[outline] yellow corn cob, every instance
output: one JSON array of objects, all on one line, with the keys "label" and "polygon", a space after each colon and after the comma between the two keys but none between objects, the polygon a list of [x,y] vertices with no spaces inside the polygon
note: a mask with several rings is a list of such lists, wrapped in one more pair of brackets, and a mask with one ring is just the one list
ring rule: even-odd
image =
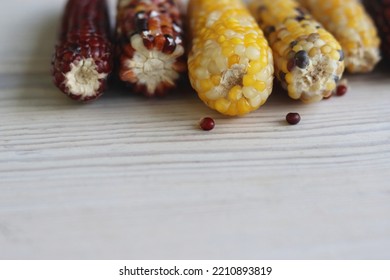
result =
[{"label": "yellow corn cob", "polygon": [[372,20],[367,14],[359,0],[300,0],[304,6],[308,8],[315,18],[323,24],[329,31],[333,33],[342,46],[345,53],[345,61],[348,71],[355,73],[371,72],[380,59],[380,53],[379,49],[380,43],[376,28]]},{"label": "yellow corn cob", "polygon": [[331,95],[342,75],[344,71],[343,53],[340,45],[331,34],[324,29],[319,23],[312,19],[310,15],[303,10],[295,0],[255,0],[250,3],[250,10],[255,16],[269,41],[274,54],[276,75],[292,99],[300,99],[305,102],[311,102],[318,101]]},{"label": "yellow corn cob", "polygon": [[249,12],[240,0],[220,0],[216,1],[204,0],[191,0],[189,4],[190,27],[193,39],[191,51],[188,58],[190,80],[193,87],[197,92],[200,98],[210,107],[223,114],[232,116],[243,115],[255,110],[265,103],[272,90],[274,70],[272,52],[262,32]]}]

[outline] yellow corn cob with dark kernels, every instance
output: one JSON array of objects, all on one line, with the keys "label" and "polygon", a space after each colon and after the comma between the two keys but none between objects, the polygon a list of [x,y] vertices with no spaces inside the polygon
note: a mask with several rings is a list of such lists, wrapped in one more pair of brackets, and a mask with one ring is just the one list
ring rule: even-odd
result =
[{"label": "yellow corn cob with dark kernels", "polygon": [[119,0],[118,4],[117,23],[117,37],[121,55],[120,62],[120,69],[119,73],[121,80],[133,86],[134,91],[143,93],[147,96],[160,96],[164,95],[171,89],[175,87],[181,73],[186,71],[186,62],[184,57],[183,34],[182,24],[178,5],[175,0]]},{"label": "yellow corn cob with dark kernels", "polygon": [[305,102],[315,102],[331,95],[337,83],[341,78],[344,70],[343,53],[339,44],[331,34],[322,28],[320,24],[311,18],[311,16],[302,9],[296,1],[292,0],[253,0],[250,5],[250,10],[256,18],[263,29],[269,41],[274,54],[276,74],[282,85],[287,90],[290,97],[294,99],[300,99]]},{"label": "yellow corn cob with dark kernels", "polygon": [[382,49],[385,56],[390,60],[390,0],[365,0],[364,3],[366,7],[372,16],[378,28],[378,30],[382,40]]},{"label": "yellow corn cob with dark kernels", "polygon": [[188,59],[190,81],[200,98],[210,107],[223,114],[231,116],[244,115],[257,109],[265,103],[272,90],[274,70],[272,52],[262,32],[244,5],[240,0],[220,0],[216,1],[204,0],[191,0],[188,9],[192,39],[192,48]]},{"label": "yellow corn cob with dark kernels", "polygon": [[312,13],[313,17],[323,24],[336,38],[340,43],[345,53],[346,66],[349,72],[354,73],[358,73],[371,72],[380,59],[380,40],[377,34],[376,28],[372,20],[368,15],[359,0],[300,0],[303,5]]}]

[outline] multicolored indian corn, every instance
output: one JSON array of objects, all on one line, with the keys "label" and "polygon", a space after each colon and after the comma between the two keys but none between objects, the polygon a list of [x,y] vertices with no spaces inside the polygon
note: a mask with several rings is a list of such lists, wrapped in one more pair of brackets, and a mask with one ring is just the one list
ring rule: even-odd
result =
[{"label": "multicolored indian corn", "polygon": [[175,87],[181,73],[186,72],[186,63],[184,55],[185,52],[183,42],[183,30],[179,7],[177,1],[173,0],[119,0],[118,4],[117,23],[117,39],[120,50],[120,68],[119,75],[121,80],[131,85],[134,91],[143,93],[147,96],[163,96],[171,89]]},{"label": "multicolored indian corn", "polygon": [[274,54],[276,74],[282,85],[287,90],[290,97],[294,99],[299,99],[305,102],[311,102],[318,101],[331,95],[337,83],[341,78],[344,71],[344,56],[340,45],[331,34],[327,31],[293,0],[253,0],[249,6],[251,11],[264,31],[269,41]]},{"label": "multicolored indian corn", "polygon": [[110,40],[110,28],[107,5],[105,0],[69,0],[66,5],[65,12],[63,17],[59,41],[55,48],[55,53],[52,62],[52,71],[54,84],[72,99],[83,101],[90,101],[99,97],[103,92],[106,86],[106,81],[113,68],[113,57],[112,46]]},{"label": "multicolored indian corn", "polygon": [[192,40],[192,47],[188,60],[189,74],[191,83],[201,99],[211,108],[223,114],[232,116],[243,115],[255,110],[265,103],[272,90],[274,70],[272,52],[262,32],[244,5],[240,0],[220,0],[216,1],[204,0],[190,0],[188,10]]},{"label": "multicolored indian corn", "polygon": [[360,0],[300,0],[301,3],[312,13],[313,17],[323,24],[336,38],[340,43],[345,53],[345,61],[348,71],[352,73],[363,73],[372,71],[376,65],[380,60],[380,49],[379,51],[380,42],[375,25],[365,10]]},{"label": "multicolored indian corn", "polygon": [[366,7],[370,13],[376,24],[378,28],[380,35],[382,39],[382,49],[385,56],[390,60],[390,0],[365,0],[364,3]]}]

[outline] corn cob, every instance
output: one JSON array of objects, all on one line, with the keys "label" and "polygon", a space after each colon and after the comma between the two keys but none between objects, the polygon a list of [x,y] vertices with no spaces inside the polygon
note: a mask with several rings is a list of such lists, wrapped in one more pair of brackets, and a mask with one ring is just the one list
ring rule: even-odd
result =
[{"label": "corn cob", "polygon": [[107,4],[105,0],[69,0],[65,8],[65,12],[63,17],[59,41],[56,46],[52,62],[52,71],[54,84],[72,99],[83,101],[90,101],[99,97],[103,92],[106,86],[106,79],[112,70],[113,62],[112,46],[110,40],[110,29]]},{"label": "corn cob", "polygon": [[379,32],[382,39],[382,49],[385,56],[390,60],[390,0],[365,0],[364,3],[366,7],[370,13],[376,24]]},{"label": "corn cob", "polygon": [[244,5],[240,0],[220,0],[216,1],[204,0],[191,0],[189,4],[188,12],[189,12],[191,34],[193,39],[192,46],[188,61],[190,81],[200,98],[210,107],[223,114],[232,116],[243,115],[255,110],[265,103],[272,90],[274,70],[272,52],[262,32]]},{"label": "corn cob", "polygon": [[372,20],[366,12],[359,0],[329,0],[325,1],[319,0],[300,0],[303,5],[312,13],[313,17],[322,23],[336,38],[340,43],[345,53],[345,61],[348,71],[352,73],[363,73],[372,71],[375,66],[380,60],[380,52],[379,50],[380,40],[377,34],[377,31]]},{"label": "corn cob", "polygon": [[117,25],[117,37],[120,48],[120,70],[119,74],[121,80],[133,86],[134,91],[143,93],[147,96],[161,96],[166,94],[168,90],[175,87],[175,83],[179,78],[181,73],[186,72],[186,62],[184,57],[183,36],[183,30],[178,3],[173,0],[119,0],[118,4]]},{"label": "corn cob", "polygon": [[329,33],[304,10],[299,5],[295,0],[255,0],[250,3],[250,9],[265,32],[274,53],[276,75],[281,82],[283,87],[287,90],[290,97],[294,99],[300,99],[305,102],[315,102],[331,95],[343,73],[344,69],[343,53],[339,44],[330,33]]}]

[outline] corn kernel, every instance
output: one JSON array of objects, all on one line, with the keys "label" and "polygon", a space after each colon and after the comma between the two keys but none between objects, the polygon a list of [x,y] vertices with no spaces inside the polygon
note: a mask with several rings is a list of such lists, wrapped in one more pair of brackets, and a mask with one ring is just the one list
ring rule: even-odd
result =
[{"label": "corn kernel", "polygon": [[210,89],[214,87],[214,85],[211,81],[210,79],[206,79],[204,80],[200,80],[199,85],[199,90],[202,92],[206,92],[210,90]]},{"label": "corn kernel", "polygon": [[261,63],[257,61],[251,61],[249,64],[249,66],[247,72],[249,75],[253,75],[259,72],[263,69],[263,67],[262,63]]},{"label": "corn kernel", "polygon": [[246,99],[244,98],[242,98],[238,101],[237,106],[237,110],[239,115],[244,115],[251,111],[252,109],[250,105]]},{"label": "corn kernel", "polygon": [[231,67],[235,64],[238,64],[240,60],[240,56],[236,55],[231,55],[229,58],[228,62],[228,66]]},{"label": "corn kernel", "polygon": [[216,86],[220,84],[221,80],[221,76],[219,75],[213,75],[211,78],[211,82]]},{"label": "corn kernel", "polygon": [[224,98],[219,98],[215,103],[215,108],[218,112],[223,113],[224,113],[229,109],[231,102],[228,100]]},{"label": "corn kernel", "polygon": [[229,100],[234,101],[236,101],[240,99],[241,97],[242,99],[242,90],[241,86],[237,86],[239,85],[235,86],[234,86],[229,92],[228,96]]},{"label": "corn kernel", "polygon": [[243,84],[245,87],[249,87],[254,85],[256,81],[254,80],[253,76],[249,75],[245,75],[243,78]]},{"label": "corn kernel", "polygon": [[255,84],[254,82],[253,86],[257,91],[261,92],[265,90],[267,86],[265,82],[261,81],[255,81]]},{"label": "corn kernel", "polygon": [[326,45],[322,47],[321,48],[321,52],[324,54],[328,54],[332,52],[332,48],[330,46]]}]

